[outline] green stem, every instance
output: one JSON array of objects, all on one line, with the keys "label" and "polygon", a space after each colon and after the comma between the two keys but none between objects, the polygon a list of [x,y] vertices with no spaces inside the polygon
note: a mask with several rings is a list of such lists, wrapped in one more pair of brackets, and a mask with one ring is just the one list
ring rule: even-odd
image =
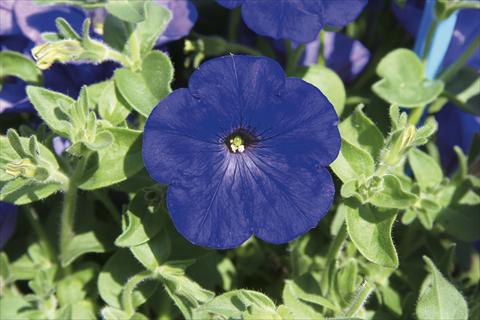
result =
[{"label": "green stem", "polygon": [[420,106],[415,108],[411,111],[408,121],[408,123],[413,125],[417,125],[421,118],[425,109],[424,106]]},{"label": "green stem", "polygon": [[67,248],[69,244],[72,240],[74,236],[74,229],[73,231],[74,220],[77,198],[77,182],[80,177],[83,173],[87,162],[89,157],[89,153],[80,159],[71,178],[68,183],[64,187],[64,200],[61,219],[60,239],[60,243],[61,261],[65,258]]},{"label": "green stem", "polygon": [[262,56],[262,53],[259,51],[254,49],[247,46],[242,45],[237,43],[227,43],[226,46],[226,52],[239,53],[246,53],[252,55],[258,56]]},{"label": "green stem", "polygon": [[56,255],[55,250],[51,244],[42,225],[41,224],[37,213],[33,206],[30,205],[23,208],[27,218],[29,222],[36,234],[39,240],[40,245],[48,256],[51,262],[56,262]]},{"label": "green stem", "polygon": [[133,304],[133,298],[132,300],[134,290],[140,283],[149,279],[157,277],[156,275],[149,270],[146,270],[135,275],[131,278],[127,282],[122,293],[121,299],[122,305],[123,310],[130,316],[135,313],[135,308]]},{"label": "green stem", "polygon": [[130,24],[127,24],[127,29],[129,30],[130,34],[128,42],[129,42],[130,48],[130,54],[133,66],[137,66],[141,62],[141,58],[140,45],[138,41],[137,34],[134,27]]},{"label": "green stem", "polygon": [[[131,60],[123,54],[117,51],[110,48],[107,48],[106,56],[107,58],[118,62],[124,66],[130,68],[134,65],[133,64]],[[139,56],[138,59],[140,59]]]},{"label": "green stem", "polygon": [[480,36],[477,36],[468,47],[456,61],[455,63],[451,64],[448,68],[444,70],[438,78],[440,80],[441,80],[446,83],[447,82],[463,67],[474,53],[477,48],[479,47],[480,43]]},{"label": "green stem", "polygon": [[93,192],[93,196],[102,203],[102,205],[106,208],[108,212],[115,222],[119,225],[121,225],[121,220],[118,212],[115,206],[111,200],[108,196],[108,195],[101,191],[95,191],[97,192]]},{"label": "green stem", "polygon": [[320,283],[321,289],[323,294],[325,295],[328,293],[331,279],[331,275],[332,275],[336,260],[341,249],[343,244],[347,237],[347,228],[345,223],[343,223],[337,234],[333,240],[329,249],[325,266],[325,271]]},{"label": "green stem", "polygon": [[324,50],[325,31],[322,29],[320,32],[319,36],[320,44],[318,53],[317,64],[321,65],[325,65]]},{"label": "green stem", "polygon": [[305,44],[298,45],[293,51],[290,43],[290,47],[289,45],[290,50],[287,50],[287,59],[286,74],[291,76],[294,72],[297,66],[299,60],[305,48]]},{"label": "green stem", "polygon": [[348,318],[353,317],[354,317],[363,306],[374,288],[369,282],[365,281],[360,289],[360,290],[355,296],[353,300],[351,305],[345,310],[343,315]]},{"label": "green stem", "polygon": [[422,56],[422,61],[425,63],[431,48],[433,40],[439,21],[436,18],[431,24],[427,33],[426,42],[425,40],[425,45]]},{"label": "green stem", "polygon": [[235,42],[237,37],[237,33],[238,27],[241,17],[241,13],[240,8],[235,8],[237,9],[232,10],[230,14],[229,24],[228,33],[228,38],[229,42]]}]

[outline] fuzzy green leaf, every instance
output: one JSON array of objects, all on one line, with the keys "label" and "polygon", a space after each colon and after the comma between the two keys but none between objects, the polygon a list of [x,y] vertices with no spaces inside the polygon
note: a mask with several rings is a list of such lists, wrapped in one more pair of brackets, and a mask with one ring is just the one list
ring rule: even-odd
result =
[{"label": "fuzzy green leaf", "polygon": [[464,320],[468,319],[468,309],[467,304],[464,298],[452,284],[447,281],[434,264],[428,257],[424,256],[424,259],[430,271],[430,275],[424,281],[416,309],[416,314],[419,320],[435,319],[442,320],[449,320],[453,319]]}]

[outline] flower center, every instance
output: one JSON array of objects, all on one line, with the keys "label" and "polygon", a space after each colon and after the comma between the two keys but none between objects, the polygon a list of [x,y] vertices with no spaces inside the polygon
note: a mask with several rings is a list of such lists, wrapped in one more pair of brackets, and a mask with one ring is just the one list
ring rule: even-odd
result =
[{"label": "flower center", "polygon": [[250,146],[255,143],[256,139],[247,131],[243,129],[239,129],[231,134],[225,139],[225,143],[231,153],[242,153]]},{"label": "flower center", "polygon": [[230,148],[233,153],[236,153],[237,151],[241,153],[244,152],[245,148],[244,141],[241,136],[234,136],[233,139],[230,139]]}]

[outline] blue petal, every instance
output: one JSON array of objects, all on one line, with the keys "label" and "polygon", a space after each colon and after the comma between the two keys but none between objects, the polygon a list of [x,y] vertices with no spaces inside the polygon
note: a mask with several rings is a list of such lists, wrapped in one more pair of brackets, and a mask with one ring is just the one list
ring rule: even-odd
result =
[{"label": "blue petal", "polygon": [[194,244],[213,248],[222,249],[237,247],[249,238],[253,234],[250,218],[251,214],[248,210],[251,202],[251,194],[253,190],[248,190],[245,181],[245,171],[240,162],[241,158],[227,152],[223,157],[219,155],[216,159],[205,164],[202,171],[186,175],[169,186],[167,197],[167,206],[171,215],[176,228],[184,237]]},{"label": "blue petal", "polygon": [[16,222],[17,207],[9,203],[0,201],[0,249],[4,247],[4,246],[15,230]]},{"label": "blue petal", "polygon": [[335,71],[346,82],[352,81],[364,70],[370,59],[370,52],[361,42],[350,38],[340,33],[328,32],[325,35],[324,51],[323,52],[327,66]]},{"label": "blue petal", "polygon": [[227,8],[232,9],[237,7],[244,3],[245,0],[217,0],[218,3],[223,6]]},{"label": "blue petal", "polygon": [[160,37],[157,42],[157,46],[163,44],[167,42],[179,39],[189,34],[195,23],[198,17],[198,13],[196,8],[194,4],[190,1],[164,0],[156,0],[156,2],[168,8],[172,13],[172,18],[167,27],[165,31]]},{"label": "blue petal", "polygon": [[85,12],[80,9],[73,7],[57,5],[51,6],[39,6],[35,4],[30,0],[22,0],[15,3],[15,14],[17,23],[24,35],[37,44],[44,42],[40,34],[46,32],[58,32],[55,23],[55,19],[61,17],[68,21],[77,33],[81,33],[82,25],[83,21],[86,17]]},{"label": "blue petal", "polygon": [[[456,61],[460,56],[472,43],[479,34],[480,36],[480,12],[476,9],[466,9],[460,11],[457,20],[452,38],[451,38],[449,46],[443,62],[444,64],[444,68]],[[477,45],[477,49],[467,63],[478,71],[480,70],[480,49]]]},{"label": "blue petal", "polygon": [[341,141],[337,125],[338,117],[333,107],[326,97],[314,86],[302,80],[295,78],[289,78],[280,99],[266,106],[257,114],[257,118],[265,119],[264,125],[269,121],[268,126],[260,136],[260,141],[257,149],[266,150],[272,153],[285,158],[284,162],[304,168],[314,169],[320,166],[327,166],[337,158]]},{"label": "blue petal", "polygon": [[192,95],[213,108],[217,109],[219,116],[226,119],[223,123],[228,125],[224,129],[231,132],[240,125],[260,129],[270,127],[270,114],[268,113],[257,116],[256,112],[264,112],[264,108],[272,102],[279,95],[285,84],[285,77],[283,69],[276,61],[265,57],[235,56],[231,55],[218,58],[205,63],[190,77],[189,88]]},{"label": "blue petal", "polygon": [[342,27],[356,19],[363,9],[368,2],[368,0],[324,0],[322,1],[324,10],[323,13],[323,18],[324,24],[335,27]]},{"label": "blue petal", "polygon": [[6,82],[4,83],[2,88],[0,92],[0,114],[4,112],[16,112],[31,111],[32,107],[27,98],[25,90],[26,86],[25,82],[19,79],[15,78],[11,78]]},{"label": "blue petal", "polygon": [[0,36],[17,35],[22,33],[15,22],[14,11],[15,1],[13,0],[0,1]]},{"label": "blue petal", "polygon": [[144,129],[143,146],[143,159],[148,172],[158,182],[168,184],[185,176],[194,175],[208,168],[212,162],[219,161],[226,150],[226,146],[219,139],[219,131],[222,126],[222,119],[215,108],[210,105],[206,105],[193,98],[187,89],[180,89],[175,91],[163,100],[159,104],[152,112],[147,121]]},{"label": "blue petal", "polygon": [[300,43],[304,43],[312,41],[318,36],[319,32],[323,25],[321,18],[316,12],[305,10],[305,6],[303,1],[298,2],[286,1],[275,1],[275,3],[268,1],[256,1],[246,0],[242,7],[242,17],[247,26],[258,34],[271,37],[277,39],[290,39]]},{"label": "blue petal", "polygon": [[248,209],[252,216],[254,234],[259,238],[271,243],[284,243],[292,240],[314,228],[327,212],[334,198],[335,190],[331,176],[327,169],[322,168],[315,170],[293,165],[290,161],[285,162],[275,154],[270,154],[268,150],[263,150],[258,153],[254,153],[252,157],[245,161],[251,161],[245,174],[245,190],[250,191]]},{"label": "blue petal", "polygon": [[447,173],[452,173],[456,168],[458,163],[458,159],[454,150],[454,146],[459,146],[464,152],[468,152],[471,143],[474,135],[480,133],[480,117],[462,111],[454,105],[450,103],[442,108],[440,112],[435,116],[438,123],[437,144],[439,149],[443,167]]}]

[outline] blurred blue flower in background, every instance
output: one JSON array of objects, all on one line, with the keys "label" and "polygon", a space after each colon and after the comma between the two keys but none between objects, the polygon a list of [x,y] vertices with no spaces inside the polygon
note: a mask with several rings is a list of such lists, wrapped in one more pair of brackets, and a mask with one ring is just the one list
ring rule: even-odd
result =
[{"label": "blurred blue flower in background", "polygon": [[[345,82],[351,82],[363,71],[370,60],[370,51],[359,41],[351,38],[341,33],[331,32],[325,32],[323,47],[323,56],[327,67],[334,70]],[[317,64],[320,46],[320,40],[318,39],[307,44],[305,48],[305,53],[301,62],[301,64],[307,66]]]},{"label": "blurred blue flower in background", "polygon": [[[457,166],[458,160],[453,148],[455,146],[459,146],[464,152],[468,152],[474,133],[480,133],[480,117],[463,111],[453,104],[449,102],[435,115],[439,125],[437,137],[437,144],[439,148],[443,167],[447,173],[452,173]],[[440,70],[444,69],[456,61],[471,44],[480,33],[480,11],[473,9],[463,9],[459,11],[452,36],[449,43],[446,53],[440,66]],[[392,4],[392,8],[396,17],[405,29],[415,37],[419,29],[425,4],[425,1],[408,0],[404,8],[400,8],[393,0]],[[474,68],[478,73],[480,70],[480,48],[478,48],[467,62],[467,67]]]},{"label": "blurred blue flower in background", "polygon": [[[76,31],[80,34],[83,21],[87,16],[84,11],[73,7],[56,5],[52,6],[39,6],[28,0],[23,1],[3,1],[0,8],[2,16],[0,38],[2,50],[11,50],[20,52],[31,58],[30,50],[36,45],[42,43],[41,33],[57,31],[54,20],[58,17],[62,17],[68,21]],[[109,61],[98,65],[82,63],[56,64],[43,72],[44,78],[44,86],[49,89],[69,95],[76,98],[82,86],[99,82],[111,78],[115,69],[119,64]],[[32,111],[33,109],[25,94],[26,83],[20,79],[11,77],[6,79],[0,92],[0,112],[13,112]]]},{"label": "blurred blue flower in background", "polygon": [[345,0],[341,1],[333,0],[320,0],[316,1],[304,0],[266,0],[262,1],[252,0],[216,0],[219,4],[227,8],[232,9],[241,6],[242,17],[247,26],[258,34],[271,37],[275,39],[288,39],[300,43],[307,43],[316,39],[321,29],[327,26],[338,28],[342,27],[356,19],[367,3],[367,0]]},{"label": "blurred blue flower in background", "polygon": [[0,249],[4,247],[4,246],[8,240],[12,235],[15,229],[16,223],[17,207],[11,204],[6,202],[0,201]]},{"label": "blurred blue flower in background", "polygon": [[238,246],[252,235],[271,243],[285,243],[315,227],[331,206],[335,190],[330,173],[326,168],[337,156],[340,146],[340,136],[337,126],[338,118],[332,105],[317,88],[297,78],[286,78],[281,66],[273,60],[265,57],[237,56],[232,55],[213,59],[203,64],[191,76],[188,89],[178,89],[161,101],[148,118],[144,129],[143,157],[148,173],[159,183],[168,184],[167,205],[176,229],[193,244],[224,249]]},{"label": "blurred blue flower in background", "polygon": [[161,45],[171,41],[177,40],[189,34],[195,23],[198,17],[198,13],[196,8],[192,2],[190,1],[162,0],[156,0],[157,3],[164,6],[169,9],[172,13],[172,18],[167,27],[165,31],[160,37],[157,41],[157,45]]}]

